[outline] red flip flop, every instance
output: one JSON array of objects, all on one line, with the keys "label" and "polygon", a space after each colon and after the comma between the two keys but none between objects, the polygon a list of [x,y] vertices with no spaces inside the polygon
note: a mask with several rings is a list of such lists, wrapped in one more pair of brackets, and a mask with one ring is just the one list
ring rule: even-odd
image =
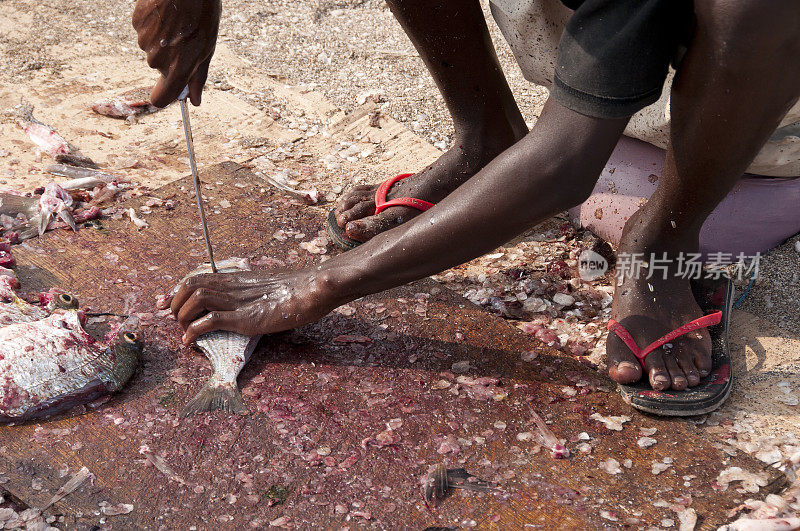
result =
[{"label": "red flip flop", "polygon": [[[727,398],[733,385],[728,342],[728,328],[733,300],[733,283],[728,279],[711,280],[704,279],[691,281],[694,296],[700,306],[707,314],[672,331],[643,348],[638,347],[629,331],[613,319],[608,322],[608,330],[618,336],[628,347],[643,367],[643,377],[639,382],[629,385],[618,384],[618,388],[624,400],[635,408],[646,412],[664,416],[687,416],[703,414],[717,409]],[[710,374],[701,380],[697,386],[681,391],[656,391],[651,388],[645,371],[645,360],[648,355],[658,348],[683,335],[701,328],[708,328],[712,343],[712,369]]]},{"label": "red flip flop", "polygon": [[[414,208],[423,212],[434,206],[434,204],[417,198],[407,197],[396,198],[387,201],[387,195],[391,187],[397,182],[413,175],[413,173],[406,173],[398,175],[383,182],[376,191],[375,196],[375,203],[376,207],[374,215],[382,212],[386,209],[395,206],[404,206]],[[347,237],[345,232],[337,223],[335,217],[334,212],[330,210],[327,220],[326,228],[329,235],[337,246],[344,250],[349,250],[356,247],[362,243]]]}]

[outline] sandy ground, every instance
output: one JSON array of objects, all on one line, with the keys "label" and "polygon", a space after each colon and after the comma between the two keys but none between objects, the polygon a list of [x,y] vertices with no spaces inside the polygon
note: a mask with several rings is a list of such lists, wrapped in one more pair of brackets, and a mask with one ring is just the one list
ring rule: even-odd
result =
[{"label": "sandy ground", "polygon": [[[316,187],[321,193],[320,215],[352,182],[373,182],[399,172],[418,170],[436,158],[452,137],[452,128],[440,96],[412,46],[381,0],[340,0],[265,1],[237,0],[226,2],[220,38],[202,107],[191,111],[199,164],[203,166],[229,159],[246,164],[265,174],[278,175],[301,188]],[[188,173],[179,112],[174,106],[131,123],[95,115],[86,108],[92,101],[151,84],[154,78],[137,46],[129,21],[134,2],[125,0],[99,4],[85,0],[41,2],[4,0],[0,7],[0,113],[24,101],[35,105],[35,117],[52,126],[101,166],[143,185],[138,194]],[[706,426],[710,433],[769,462],[800,450],[797,396],[800,392],[800,317],[796,309],[800,300],[800,254],[794,248],[796,237],[763,258],[761,276],[735,316],[731,336],[738,379],[730,400],[720,412],[692,421]],[[27,191],[53,179],[45,171],[53,160],[38,153],[9,113],[0,125],[0,186]],[[547,93],[525,81],[493,22],[489,23],[499,57],[525,117],[534,124]],[[540,228],[501,250],[521,262],[566,251],[550,244]],[[485,258],[451,272],[452,288],[473,292],[499,274]],[[589,352],[590,359],[601,363],[602,337]],[[370,115],[377,113],[380,127],[370,127]],[[496,291],[512,290],[497,279]]]}]

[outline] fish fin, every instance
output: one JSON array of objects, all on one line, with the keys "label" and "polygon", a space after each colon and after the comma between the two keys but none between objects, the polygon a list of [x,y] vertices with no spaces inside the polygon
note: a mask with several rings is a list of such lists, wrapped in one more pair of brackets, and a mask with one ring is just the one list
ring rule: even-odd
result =
[{"label": "fish fin", "polygon": [[182,418],[203,412],[219,410],[232,414],[244,414],[248,412],[247,408],[244,404],[241,393],[235,385],[221,385],[208,382],[194,398],[186,405],[181,414]]},{"label": "fish fin", "polygon": [[51,219],[51,214],[48,212],[42,212],[37,214],[30,219],[31,225],[35,227],[38,232],[38,235],[41,236],[44,234]]},{"label": "fish fin", "polygon": [[77,227],[76,222],[72,214],[69,210],[63,210],[58,213],[59,218],[67,224],[73,231],[77,232]]}]

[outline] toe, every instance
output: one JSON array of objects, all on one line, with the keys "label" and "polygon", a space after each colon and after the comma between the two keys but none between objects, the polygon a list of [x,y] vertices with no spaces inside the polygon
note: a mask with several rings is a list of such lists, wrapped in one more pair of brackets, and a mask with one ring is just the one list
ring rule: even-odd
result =
[{"label": "toe", "polygon": [[646,361],[646,366],[648,370],[649,378],[652,388],[659,391],[663,391],[670,388],[672,384],[672,380],[669,372],[665,364],[661,351],[654,351],[647,356]]},{"label": "toe", "polygon": [[619,339],[614,336],[610,336],[607,342],[607,360],[609,376],[615,381],[622,384],[630,384],[641,380],[642,372],[640,364],[631,351]]},{"label": "toe", "polygon": [[707,333],[697,331],[697,337],[698,341],[692,341],[694,344],[694,348],[692,349],[694,366],[696,367],[701,378],[706,376],[711,373],[712,367],[711,351],[712,347],[710,337]]},{"label": "toe", "polygon": [[663,359],[671,381],[671,386],[673,390],[680,391],[686,389],[688,385],[688,381],[686,376],[680,367],[675,356],[674,352],[668,352],[663,355]]},{"label": "toe", "polygon": [[374,195],[366,191],[353,191],[339,201],[335,209],[335,213],[337,215],[346,211],[365,201],[374,202]]},{"label": "toe", "polygon": [[378,234],[394,227],[397,223],[381,215],[373,215],[347,223],[345,230],[348,237],[358,241],[365,242],[372,238]]},{"label": "toe", "polygon": [[700,378],[700,374],[694,362],[694,348],[690,345],[681,345],[675,348],[675,355],[678,365],[686,377],[688,387],[693,387],[699,384]]},{"label": "toe", "polygon": [[366,217],[350,222],[346,225],[345,230],[349,238],[359,241],[364,242],[370,239],[376,235],[391,229],[408,221],[420,213],[417,209],[402,207],[391,207],[379,214]]},{"label": "toe", "polygon": [[375,213],[375,205],[373,201],[364,201],[357,204],[351,208],[340,213],[335,213],[336,220],[338,225],[343,228],[350,222],[370,216]]}]

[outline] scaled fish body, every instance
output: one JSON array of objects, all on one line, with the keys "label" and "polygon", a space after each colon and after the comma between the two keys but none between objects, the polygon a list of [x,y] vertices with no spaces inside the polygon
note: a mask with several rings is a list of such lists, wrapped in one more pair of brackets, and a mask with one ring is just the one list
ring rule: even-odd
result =
[{"label": "scaled fish body", "polygon": [[52,315],[39,321],[15,324],[0,328],[0,422],[15,422],[48,416],[119,390],[128,380],[135,370],[141,348],[137,321],[132,318],[115,327],[105,340],[99,341],[83,330],[81,313],[74,310],[56,310]]},{"label": "scaled fish body", "polygon": [[[240,372],[248,361],[261,336],[250,337],[228,331],[217,331],[201,335],[196,342],[197,346],[211,362],[213,371],[212,375],[198,394],[187,404],[182,413],[183,417],[206,411],[219,410],[235,414],[247,412],[236,380]],[[245,259],[233,258],[216,263],[219,273],[250,270],[249,262]],[[205,264],[192,271],[186,278],[200,274],[211,272],[209,264]]]}]

